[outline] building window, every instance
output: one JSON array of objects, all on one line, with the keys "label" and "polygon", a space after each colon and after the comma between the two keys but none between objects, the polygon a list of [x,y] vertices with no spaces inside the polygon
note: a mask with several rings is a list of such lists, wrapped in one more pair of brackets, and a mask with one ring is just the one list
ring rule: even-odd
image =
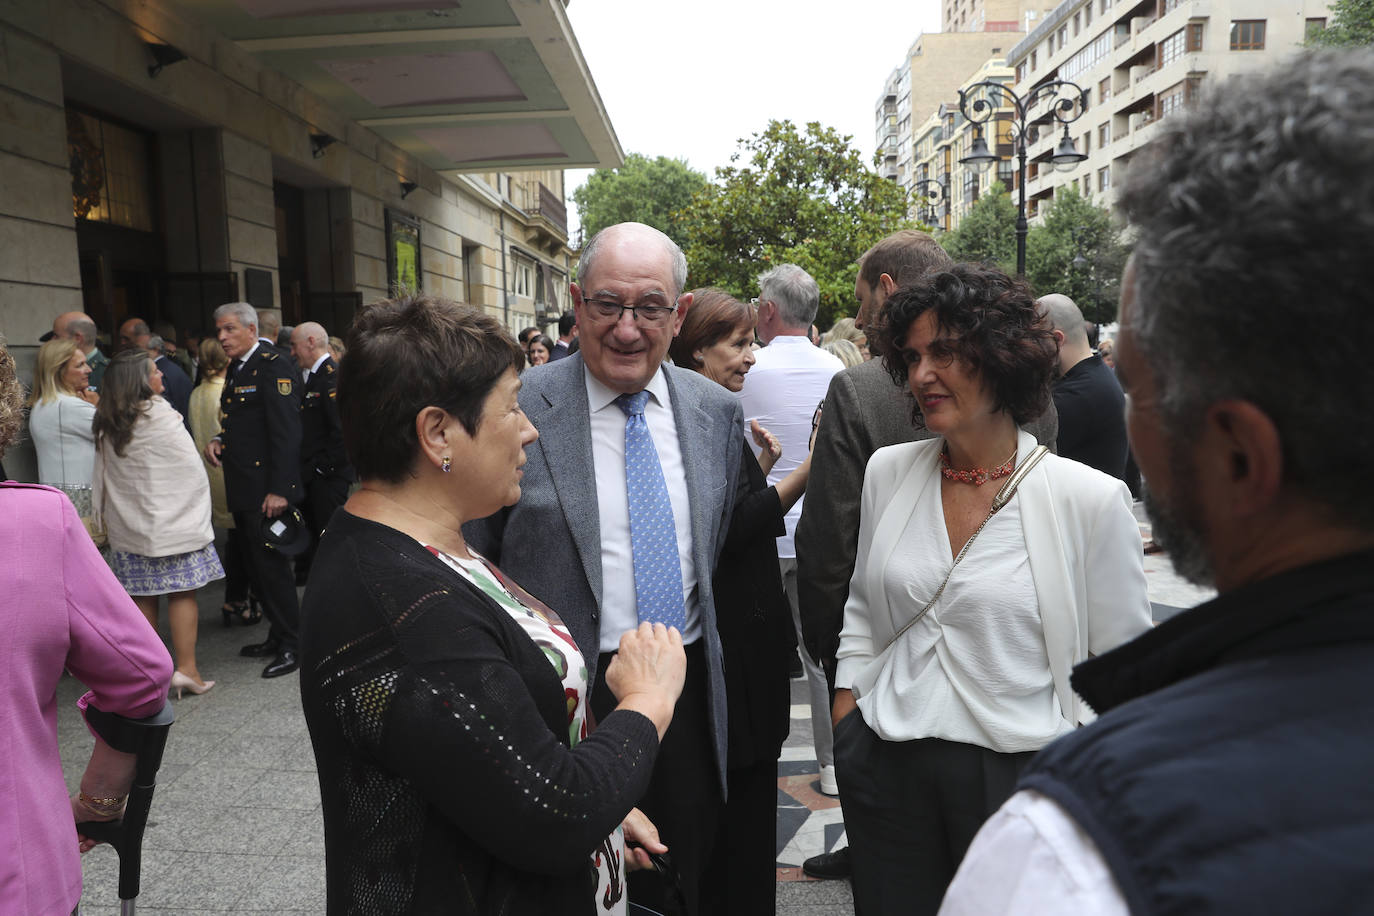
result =
[{"label": "building window", "polygon": [[1084,175],[1082,178],[1082,191],[1085,197],[1091,193],[1091,182],[1092,180],[1090,175]]},{"label": "building window", "polygon": [[1085,27],[1090,26],[1092,21],[1093,9],[1093,4],[1090,2],[1083,7],[1083,22]]},{"label": "building window", "polygon": [[1033,73],[1037,66],[1037,54],[1035,50],[1032,50],[1030,56],[1030,69]]},{"label": "building window", "polygon": [[1158,98],[1158,117],[1163,118],[1175,111],[1182,109],[1186,99],[1187,82],[1181,82],[1161,92]]},{"label": "building window", "polygon": [[529,298],[533,295],[534,271],[532,262],[517,255],[513,257],[513,265],[510,280],[511,287],[510,291],[519,297]]},{"label": "building window", "polygon": [[146,135],[92,115],[69,109],[67,113],[67,139],[75,217],[150,232],[154,230],[150,138]]},{"label": "building window", "polygon": [[1186,50],[1189,52],[1200,52],[1203,48],[1203,31],[1204,27],[1203,23],[1189,23],[1186,29]]},{"label": "building window", "polygon": [[1166,15],[1176,9],[1180,4],[1181,0],[1163,0],[1159,16]]},{"label": "building window", "polygon": [[1160,41],[1158,51],[1160,68],[1166,66],[1182,56],[1185,49],[1185,30],[1181,29]]},{"label": "building window", "polygon": [[1098,192],[1104,192],[1110,188],[1110,167],[1108,166],[1098,170],[1097,176]]},{"label": "building window", "polygon": [[1099,92],[1099,103],[1104,104],[1111,96],[1111,78],[1107,77],[1100,81],[1098,88]]},{"label": "building window", "polygon": [[1016,82],[1019,83],[1024,81],[1026,74],[1026,64],[1024,60],[1017,64],[1016,69]]},{"label": "building window", "polygon": [[1263,50],[1265,46],[1265,20],[1236,20],[1231,23],[1230,44],[1230,50]]},{"label": "building window", "polygon": [[1074,37],[1077,37],[1080,31],[1081,23],[1081,13],[1075,12],[1073,19],[1073,33]]},{"label": "building window", "polygon": [[1310,40],[1327,28],[1327,18],[1307,18],[1305,21],[1305,39]]},{"label": "building window", "polygon": [[1109,121],[1099,126],[1098,131],[1098,144],[1100,150],[1104,148],[1111,142],[1111,126]]},{"label": "building window", "polygon": [[1082,152],[1086,155],[1091,153],[1091,131],[1087,131],[1083,136],[1083,148]]},{"label": "building window", "polygon": [[1099,11],[1104,15],[1111,6],[1111,0],[1099,0]]}]

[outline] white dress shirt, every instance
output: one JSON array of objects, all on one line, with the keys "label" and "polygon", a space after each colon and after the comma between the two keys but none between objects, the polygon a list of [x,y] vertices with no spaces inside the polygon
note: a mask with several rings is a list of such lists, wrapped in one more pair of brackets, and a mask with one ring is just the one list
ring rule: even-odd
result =
[{"label": "white dress shirt", "polygon": [[308,382],[309,377],[318,371],[321,365],[330,354],[327,352],[321,354],[311,366],[302,372],[302,377],[303,383]]},{"label": "white dress shirt", "polygon": [[1024,790],[1013,795],[982,827],[968,850],[943,900],[940,916],[1057,916],[1068,913],[1101,916],[1129,916],[1129,909],[1110,870],[1093,840],[1055,801],[1037,792]]},{"label": "white dress shirt", "polygon": [[[616,401],[620,394],[604,385],[584,367],[599,517],[603,584],[600,627],[600,652],[617,651],[622,633],[638,626],[625,464],[625,432],[627,417]],[[643,411],[663,472],[674,517],[686,617],[685,644],[701,637],[700,615],[697,598],[697,573],[693,562],[690,505],[682,456],[666,378],[661,368],[645,387],[650,395]]]},{"label": "white dress shirt", "polygon": [[[746,441],[752,441],[748,424],[754,420],[775,435],[782,447],[782,454],[768,475],[768,483],[774,486],[806,459],[813,415],[826,394],[832,377],[844,368],[843,363],[833,355],[812,344],[807,336],[775,336],[768,345],[756,352],[756,363],[746,375],[739,396],[744,417]],[[795,558],[794,535],[804,500],[800,497],[784,516],[786,534],[777,538],[778,558]]]}]

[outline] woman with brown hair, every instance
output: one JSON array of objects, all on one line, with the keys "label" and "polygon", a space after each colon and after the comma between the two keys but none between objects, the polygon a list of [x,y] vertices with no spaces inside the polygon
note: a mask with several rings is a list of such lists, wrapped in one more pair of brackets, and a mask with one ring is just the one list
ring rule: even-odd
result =
[{"label": "woman with brown hair", "polygon": [[[780,574],[775,537],[785,534],[784,514],[804,492],[810,471],[810,457],[776,486],[769,486],[765,476],[782,453],[778,440],[754,421],[751,432],[761,451],[757,458],[746,444],[741,457],[749,493],[735,509],[714,577],[718,627],[722,643],[728,708],[727,800],[707,874],[718,876],[704,888],[713,912],[747,914],[774,912],[776,878],[777,762],[790,725],[790,664],[795,655],[796,637]],[[753,308],[717,288],[694,289],[692,304],[669,351],[676,365],[694,370],[737,394],[755,360],[753,349],[756,316]]]},{"label": "woman with brown hair", "polygon": [[655,757],[685,680],[686,658],[678,631],[647,623],[625,633],[605,677],[619,704],[594,726],[588,719],[588,665],[558,614],[469,547],[461,526],[519,501],[526,447],[538,437],[517,401],[524,353],[498,322],[477,308],[421,295],[374,303],[359,313],[350,332],[336,390],[344,442],[361,486],[334,515],[318,546],[301,612],[301,697],[316,756],[323,808],[329,913],[593,914],[625,912],[625,867],[648,865],[646,850],[623,846],[630,839],[656,854],[667,851],[652,825],[633,806],[648,787]]},{"label": "woman with brown hair", "polygon": [[110,566],[153,628],[158,629],[158,596],[168,595],[168,614],[177,669],[172,676],[172,687],[201,695],[215,685],[200,676],[195,655],[198,621],[196,589],[225,575],[213,546],[209,485],[201,460],[178,412],[163,398],[161,373],[147,351],[137,349],[116,354],[103,378],[105,390],[94,423],[97,448],[94,497],[96,510],[106,527],[112,552]]}]

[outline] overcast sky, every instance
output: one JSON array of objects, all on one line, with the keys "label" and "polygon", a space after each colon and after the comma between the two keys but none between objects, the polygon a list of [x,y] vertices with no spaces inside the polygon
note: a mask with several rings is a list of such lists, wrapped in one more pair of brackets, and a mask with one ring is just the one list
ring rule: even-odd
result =
[{"label": "overcast sky", "polygon": [[[814,119],[854,137],[853,145],[867,157],[874,150],[874,107],[887,80],[919,33],[939,31],[939,0],[698,0],[670,3],[659,0],[571,0],[566,11],[624,152],[681,158],[711,178],[717,166],[727,165],[739,139],[763,129],[769,119],[789,119],[801,125]],[[567,177],[568,192],[585,181],[588,170],[569,170]]]}]

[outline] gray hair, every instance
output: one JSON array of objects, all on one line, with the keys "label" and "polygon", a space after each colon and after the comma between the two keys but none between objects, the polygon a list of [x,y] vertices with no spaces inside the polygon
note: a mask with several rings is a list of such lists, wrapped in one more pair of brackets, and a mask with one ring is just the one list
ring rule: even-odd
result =
[{"label": "gray hair", "polygon": [[1374,469],[1374,424],[1361,420],[1374,400],[1374,379],[1363,350],[1374,335],[1374,310],[1368,308],[1374,281],[1374,121],[1374,47],[1302,53],[1268,70],[1232,79],[1181,115],[1172,115],[1157,128],[1162,133],[1131,166],[1121,200],[1137,231],[1128,331],[1158,383],[1163,424],[1176,441],[1187,441],[1209,405],[1224,399],[1241,399],[1256,405],[1276,424],[1283,445],[1284,482],[1343,521],[1367,530],[1374,525],[1374,490],[1350,484]]},{"label": "gray hair", "polygon": [[266,308],[258,310],[258,323],[259,333],[275,342],[282,328],[283,320],[281,310],[274,308]]},{"label": "gray hair", "polygon": [[1044,296],[1036,301],[1048,323],[1051,330],[1057,330],[1064,334],[1066,343],[1086,346],[1089,342],[1084,319],[1080,309],[1072,299],[1062,294],[1052,293]]},{"label": "gray hair", "polygon": [[578,284],[585,284],[585,279],[591,273],[598,247],[604,238],[615,231],[630,227],[660,240],[669,253],[671,260],[673,290],[671,291],[674,299],[680,295],[685,287],[688,270],[685,255],[677,244],[670,238],[659,230],[641,223],[629,222],[608,226],[599,231],[587,242],[580,255],[578,265]]},{"label": "gray hair", "polygon": [[799,266],[792,264],[781,264],[759,276],[760,299],[773,300],[779,308],[781,320],[787,327],[795,329],[809,329],[817,314],[819,303],[819,287],[814,278]]},{"label": "gray hair", "polygon": [[234,317],[242,326],[259,328],[257,310],[247,302],[234,302],[224,304],[218,307],[213,314],[213,319],[216,324],[222,319],[228,317]]},{"label": "gray hair", "polygon": [[144,348],[152,351],[161,352],[165,344],[164,338],[156,334],[151,334]]}]

